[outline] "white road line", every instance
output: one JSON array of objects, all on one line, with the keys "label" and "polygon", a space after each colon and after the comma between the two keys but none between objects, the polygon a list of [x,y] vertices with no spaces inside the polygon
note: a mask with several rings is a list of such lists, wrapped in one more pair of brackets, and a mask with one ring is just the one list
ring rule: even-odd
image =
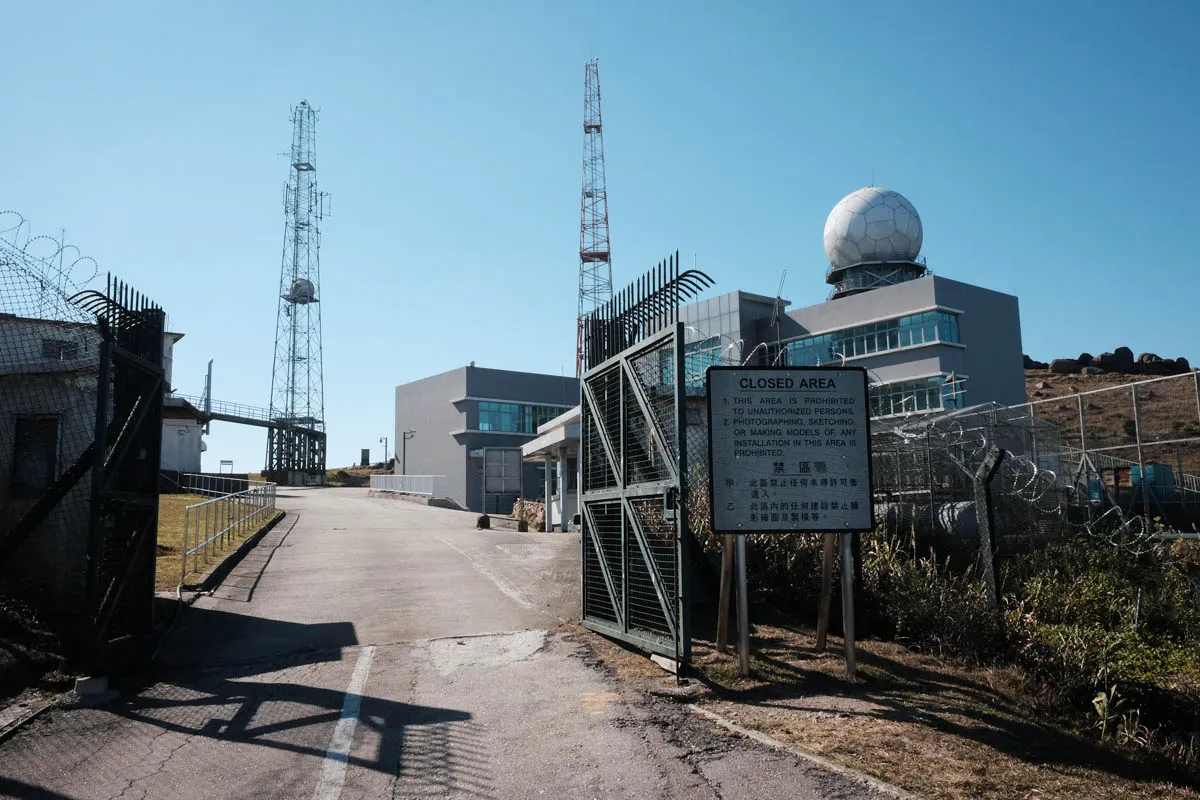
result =
[{"label": "white road line", "polygon": [[453,549],[465,558],[480,572],[494,583],[500,591],[520,605],[525,608],[532,608],[533,604],[516,588],[494,573],[489,567],[473,558],[460,548],[442,537],[434,535],[434,537]]},{"label": "white road line", "polygon": [[343,706],[328,747],[323,771],[314,792],[313,800],[337,800],[342,793],[348,759],[361,708],[362,694],[366,684],[375,652],[375,646],[367,646],[361,651],[345,695]]}]

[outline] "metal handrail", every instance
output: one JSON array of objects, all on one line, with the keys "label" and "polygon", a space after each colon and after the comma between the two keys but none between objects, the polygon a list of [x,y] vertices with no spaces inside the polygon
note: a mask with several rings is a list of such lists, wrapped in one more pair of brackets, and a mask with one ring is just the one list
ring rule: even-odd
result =
[{"label": "metal handrail", "polygon": [[[186,582],[188,559],[203,551],[206,564],[211,560],[216,542],[224,537],[226,543],[236,535],[260,527],[274,517],[277,485],[269,482],[245,490],[212,498],[185,507],[183,550],[181,561],[181,585]],[[189,540],[195,540],[195,545],[189,548]],[[188,535],[194,531],[194,538]]]},{"label": "metal handrail", "polygon": [[370,475],[370,490],[425,496],[437,499],[443,499],[447,498],[448,486],[446,475]]},{"label": "metal handrail", "polygon": [[205,412],[265,421],[273,420],[269,409],[232,402],[216,400],[206,400],[204,397],[175,393],[171,396],[184,400],[200,410]]},{"label": "metal handrail", "polygon": [[[1110,468],[1118,467],[1127,468],[1138,466],[1138,462],[1114,456],[1089,448],[1086,453],[1098,466]],[[1172,471],[1176,481],[1176,487],[1182,491],[1200,494],[1200,476]],[[1075,447],[1063,446],[1063,454],[1069,459],[1081,458],[1086,452]],[[1131,447],[1136,445],[1127,445]]]},{"label": "metal handrail", "polygon": [[226,476],[200,473],[184,473],[180,476],[179,487],[188,493],[210,496],[225,496],[256,487],[265,486],[269,482],[262,480],[257,480],[230,475]]}]

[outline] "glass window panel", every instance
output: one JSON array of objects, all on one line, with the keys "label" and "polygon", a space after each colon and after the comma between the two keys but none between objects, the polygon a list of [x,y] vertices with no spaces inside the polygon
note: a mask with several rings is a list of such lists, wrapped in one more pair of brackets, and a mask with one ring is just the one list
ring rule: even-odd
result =
[{"label": "glass window panel", "polygon": [[[933,311],[899,317],[893,320],[856,326],[829,333],[799,338],[785,344],[786,360],[789,365],[808,366],[839,360],[843,355],[848,358],[937,341],[959,342],[957,315],[945,312]],[[719,352],[712,355],[719,361]]]}]

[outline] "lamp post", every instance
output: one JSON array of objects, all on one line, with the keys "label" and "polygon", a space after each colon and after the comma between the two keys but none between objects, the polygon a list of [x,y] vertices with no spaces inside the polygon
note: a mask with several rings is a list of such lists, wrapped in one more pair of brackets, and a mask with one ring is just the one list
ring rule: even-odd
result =
[{"label": "lamp post", "polygon": [[401,469],[402,467],[401,475],[406,475],[406,442],[415,435],[415,429],[410,429],[403,432],[402,437],[402,458]]},{"label": "lamp post", "polygon": [[380,442],[384,444],[385,452],[384,462],[385,466],[388,460],[388,437],[384,436],[386,437],[381,437]]}]

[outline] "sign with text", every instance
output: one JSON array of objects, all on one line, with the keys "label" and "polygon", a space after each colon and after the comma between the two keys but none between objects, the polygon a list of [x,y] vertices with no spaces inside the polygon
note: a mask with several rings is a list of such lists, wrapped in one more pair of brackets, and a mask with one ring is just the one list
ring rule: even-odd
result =
[{"label": "sign with text", "polygon": [[711,518],[713,530],[719,533],[752,532],[828,532],[867,531],[873,528],[870,471],[870,440],[866,371],[860,368],[788,367],[778,368],[712,367],[707,370]]}]

